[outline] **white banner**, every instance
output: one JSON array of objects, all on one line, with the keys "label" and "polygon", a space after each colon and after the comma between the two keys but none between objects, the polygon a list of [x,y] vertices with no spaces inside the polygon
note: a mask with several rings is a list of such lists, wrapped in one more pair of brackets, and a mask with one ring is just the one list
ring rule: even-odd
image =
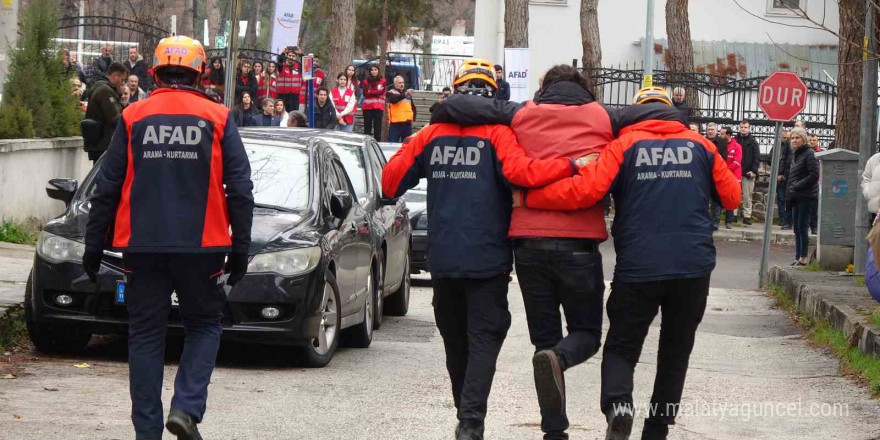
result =
[{"label": "white banner", "polygon": [[523,102],[532,99],[528,92],[529,83],[530,53],[528,48],[505,48],[505,68],[506,78],[509,83],[511,94],[510,101],[517,102]]},{"label": "white banner", "polygon": [[282,53],[287,46],[293,46],[298,44],[298,38],[302,16],[303,0],[276,0],[274,15],[272,26],[272,38],[270,51],[274,53]]}]

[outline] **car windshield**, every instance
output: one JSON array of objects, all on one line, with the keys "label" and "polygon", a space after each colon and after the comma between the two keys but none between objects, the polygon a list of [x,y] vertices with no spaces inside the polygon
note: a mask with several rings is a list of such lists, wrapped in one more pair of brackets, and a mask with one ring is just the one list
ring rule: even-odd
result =
[{"label": "car windshield", "polygon": [[[395,147],[383,145],[381,149],[387,161],[389,159],[399,150],[399,147]],[[409,191],[417,191],[426,192],[428,188],[427,181],[425,178],[422,178],[416,186]]]},{"label": "car windshield", "polygon": [[251,167],[251,176],[254,186],[253,194],[256,204],[276,207],[293,210],[304,210],[308,208],[309,200],[309,158],[306,151],[299,149],[265,145],[260,144],[253,141],[245,141],[245,146]]},{"label": "car windshield", "polygon": [[357,145],[331,144],[334,151],[339,157],[355,191],[355,196],[359,199],[365,196],[367,183],[366,178],[365,161],[362,147]]}]

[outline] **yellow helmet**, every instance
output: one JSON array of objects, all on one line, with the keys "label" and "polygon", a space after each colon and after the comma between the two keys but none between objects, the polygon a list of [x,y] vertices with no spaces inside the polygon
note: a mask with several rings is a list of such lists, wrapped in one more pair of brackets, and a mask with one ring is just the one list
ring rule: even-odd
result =
[{"label": "yellow helmet", "polygon": [[664,103],[672,107],[673,105],[665,89],[658,87],[647,87],[639,90],[637,94],[634,96],[633,103],[636,104],[642,104],[654,101]]},{"label": "yellow helmet", "polygon": [[155,49],[152,70],[155,71],[165,67],[174,66],[180,66],[194,71],[200,75],[205,69],[206,54],[202,44],[198,41],[186,36],[172,36],[161,39]]},{"label": "yellow helmet", "polygon": [[[486,60],[473,58],[465,61],[457,70],[453,84],[454,89],[459,93],[473,94],[487,96],[493,96],[498,87],[493,74],[493,64]],[[486,87],[491,86],[491,91]]]}]

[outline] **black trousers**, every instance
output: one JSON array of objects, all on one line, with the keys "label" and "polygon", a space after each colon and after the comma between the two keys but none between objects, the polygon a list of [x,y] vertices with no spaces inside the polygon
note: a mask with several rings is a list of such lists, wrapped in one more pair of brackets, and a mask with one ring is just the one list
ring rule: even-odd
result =
[{"label": "black trousers", "polygon": [[814,199],[816,200],[811,200],[810,207],[810,216],[809,223],[811,231],[818,232],[818,210],[819,208],[818,203],[818,199]]},{"label": "black trousers", "polygon": [[281,99],[284,103],[285,111],[289,112],[299,109],[300,101],[300,94],[288,93],[290,94],[278,94],[278,99]]},{"label": "black trousers", "polygon": [[185,335],[184,346],[175,380],[171,407],[185,412],[200,423],[206,410],[207,390],[219,348],[222,329],[221,323],[226,300],[222,279],[225,254],[221,253],[203,254],[124,254],[124,263],[127,279],[125,299],[129,316],[129,328],[128,333],[130,390],[132,402],[132,419],[138,439],[160,439],[164,430],[163,407],[161,396],[163,385],[166,333],[168,317],[171,310],[171,294],[177,291]]},{"label": "black trousers", "polygon": [[100,158],[106,151],[107,150],[103,150],[99,151],[88,151],[87,153],[89,160],[93,161],[93,166],[95,165]]},{"label": "black trousers", "polygon": [[[594,355],[600,347],[603,315],[604,278],[603,277],[601,253],[536,249],[528,245],[531,240],[525,239],[517,242],[515,249],[516,272],[522,291],[531,342],[537,350],[551,349],[557,354],[564,370],[582,363]],[[562,414],[542,414],[542,430],[546,433],[562,433],[570,426],[564,409]],[[565,315],[568,334],[563,338],[560,305]],[[544,239],[540,241],[571,241]]]},{"label": "black trousers", "polygon": [[364,126],[364,135],[372,135],[376,140],[381,142],[382,130],[382,123],[384,114],[384,110],[363,110]]},{"label": "black trousers", "polygon": [[486,279],[433,279],[434,298],[433,303],[436,323],[444,342],[447,369],[451,380],[453,396],[459,420],[469,419],[484,420],[486,416],[488,398],[495,372],[497,358],[511,323],[507,297],[509,273]]},{"label": "black trousers", "polygon": [[633,376],[648,330],[659,309],[662,315],[656,377],[651,402],[652,413],[648,418],[650,423],[663,426],[673,424],[679,407],[690,356],[694,344],[696,331],[705,311],[710,281],[709,275],[701,278],[635,283],[613,280],[610,297],[606,305],[610,323],[603,353],[601,394],[600,403],[602,411],[607,415],[617,406],[625,405],[632,408]]}]

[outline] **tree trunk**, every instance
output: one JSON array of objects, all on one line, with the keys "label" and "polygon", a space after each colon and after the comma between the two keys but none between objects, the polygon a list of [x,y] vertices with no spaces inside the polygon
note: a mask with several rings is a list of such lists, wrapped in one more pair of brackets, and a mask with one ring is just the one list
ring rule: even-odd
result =
[{"label": "tree trunk", "polygon": [[331,10],[331,29],[333,29],[333,35],[330,42],[330,70],[331,76],[344,71],[347,65],[352,62],[354,51],[354,37],[356,10],[355,0],[337,0],[332,3]]},{"label": "tree trunk", "polygon": [[208,47],[214,47],[213,39],[222,32],[220,21],[220,11],[217,0],[205,0],[205,4],[208,23],[210,41],[205,41],[204,44]]},{"label": "tree trunk", "polygon": [[582,0],[581,5],[580,19],[583,53],[582,62],[584,70],[590,77],[593,92],[597,101],[601,103],[604,87],[595,85],[594,76],[595,71],[602,67],[602,57],[598,19],[598,0]]},{"label": "tree trunk", "polygon": [[[693,50],[688,15],[688,0],[668,0],[666,7],[666,26],[669,46],[668,53],[667,68],[671,73],[670,78],[673,88],[684,81],[684,77],[676,74],[690,73],[694,72]],[[686,91],[686,103],[693,109],[699,109],[699,102],[696,90],[691,88]]]},{"label": "tree trunk", "polygon": [[[389,0],[383,0],[380,43],[380,53],[379,62],[380,78],[385,78],[386,65],[387,61],[387,49],[389,36],[388,27],[388,4]],[[385,111],[383,115],[382,131],[380,141],[388,139],[389,131],[387,113],[389,112]],[[391,84],[388,85],[390,88]]]},{"label": "tree trunk", "polygon": [[194,37],[193,29],[194,25],[193,21],[194,15],[194,0],[183,0],[183,9],[178,17],[177,24],[178,35],[182,35],[192,37]]},{"label": "tree trunk", "polygon": [[247,19],[247,27],[244,46],[246,48],[252,49],[256,47],[256,24],[259,20],[260,14],[261,0],[255,0],[253,8],[247,8],[248,12]]},{"label": "tree trunk", "polygon": [[528,0],[505,0],[505,48],[529,48],[529,5]]},{"label": "tree trunk", "polygon": [[[861,92],[863,73],[863,65],[858,61],[862,60],[862,53],[860,49],[864,36],[864,23],[857,20],[865,20],[865,0],[840,0],[840,37],[838,61],[840,65],[838,78],[837,101],[837,115],[835,135],[836,147],[859,152],[859,145],[861,106]],[[856,45],[847,43],[848,40]]]},{"label": "tree trunk", "polygon": [[433,28],[424,28],[422,47],[421,47],[423,54],[420,65],[422,73],[422,78],[430,78],[431,81],[430,90],[439,91],[434,88],[434,72],[432,58],[431,54],[433,50],[432,47],[433,34],[434,32]]}]

